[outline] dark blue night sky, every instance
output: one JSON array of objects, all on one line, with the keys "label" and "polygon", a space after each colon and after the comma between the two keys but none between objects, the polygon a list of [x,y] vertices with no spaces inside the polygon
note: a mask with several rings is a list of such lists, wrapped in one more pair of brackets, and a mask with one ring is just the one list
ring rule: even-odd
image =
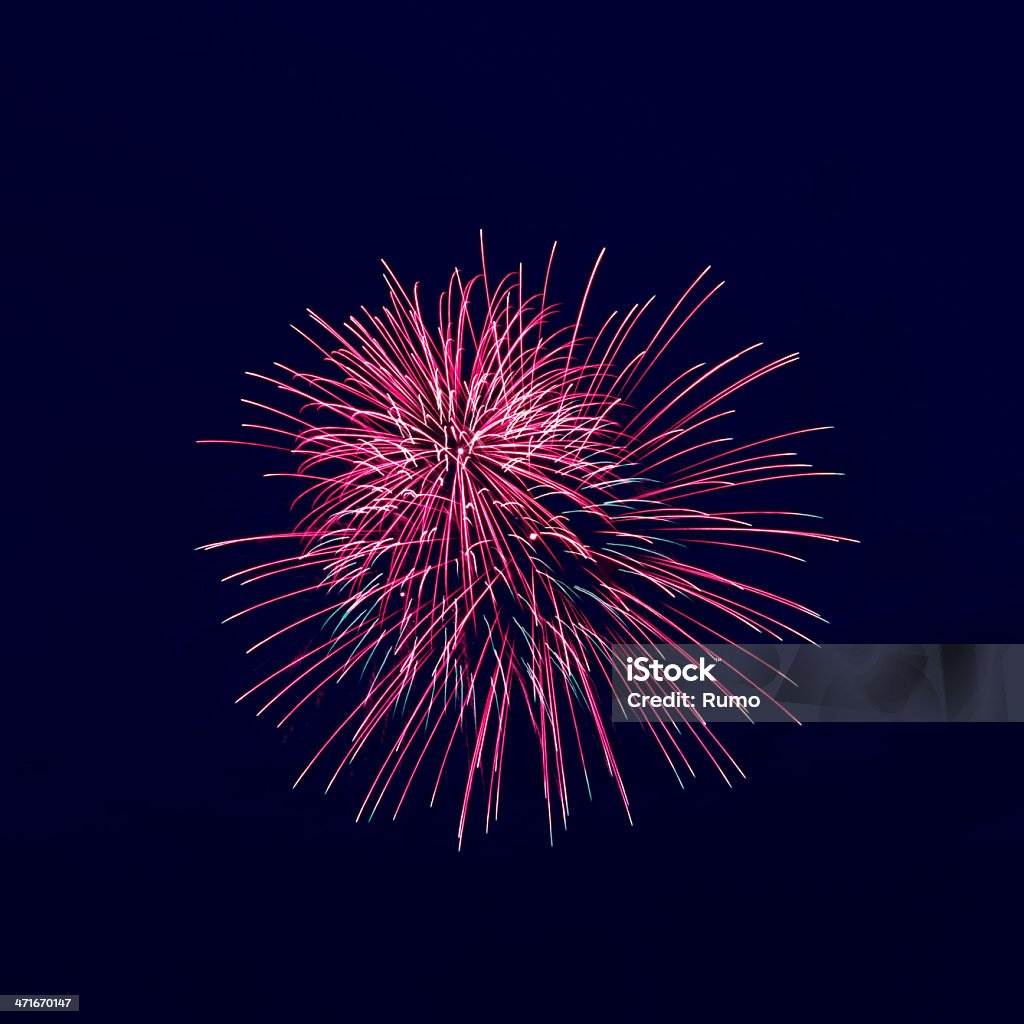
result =
[{"label": "dark blue night sky", "polygon": [[475,257],[481,227],[495,268],[542,264],[557,238],[561,295],[576,297],[600,248],[609,250],[592,300],[601,312],[677,293],[708,263],[727,286],[687,330],[687,345],[707,359],[759,340],[775,356],[799,349],[802,360],[742,403],[749,424],[837,427],[808,448],[816,463],[847,474],[800,491],[796,503],[862,544],[809,551],[806,566],[767,566],[763,578],[825,614],[819,642],[1010,642],[1021,639],[1020,424],[1014,85],[1009,27],[977,11],[916,19],[865,7],[749,16],[738,9],[566,11],[478,5],[472,13],[398,5],[322,11],[132,7],[21,12],[7,35],[7,325],[9,650],[2,709],[0,991],[80,992],[95,1020],[334,1019],[473,1010],[479,1020],[516,1001],[538,1021],[621,1005],[635,1020],[686,1013],[695,987],[732,1020],[742,1000],[807,999],[821,1021],[852,996],[943,1000],[954,991],[998,993],[1023,955],[1021,726],[766,727],[729,736],[749,780],[731,791],[707,768],[683,793],[638,736],[622,735],[636,812],[632,830],[606,787],[550,848],[532,787],[510,803],[504,827],[455,854],[451,814],[412,807],[395,823],[352,824],[355,793],[290,787],[314,736],[276,732],[233,699],[255,678],[245,631],[218,624],[237,607],[221,561],[196,546],[284,522],[288,505],[257,454],[195,446],[197,437],[239,437],[246,371],[307,357],[293,331],[307,306],[336,321],[385,301],[379,258],[432,293]]}]

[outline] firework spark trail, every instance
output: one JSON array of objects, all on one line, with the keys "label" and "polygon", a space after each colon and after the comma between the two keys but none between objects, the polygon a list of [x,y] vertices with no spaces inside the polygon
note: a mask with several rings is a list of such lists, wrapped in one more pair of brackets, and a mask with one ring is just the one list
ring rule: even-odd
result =
[{"label": "firework spark trail", "polygon": [[[583,336],[583,317],[602,253],[592,270],[575,318],[548,333],[557,309],[547,301],[554,247],[539,295],[527,295],[521,268],[490,287],[481,237],[481,273],[464,283],[457,269],[437,305],[437,328],[429,329],[417,287],[409,295],[385,263],[390,307],[349,319],[342,333],[310,311],[313,321],[332,338],[328,348],[300,330],[328,366],[324,373],[306,373],[275,363],[285,378],[249,374],[286,394],[290,410],[245,400],[277,422],[244,424],[280,442],[242,442],[299,456],[295,477],[304,485],[294,505],[307,508],[293,531],[206,545],[207,550],[242,542],[298,542],[299,550],[227,576],[244,584],[301,579],[231,617],[313,596],[319,604],[260,640],[252,651],[312,624],[327,632],[242,695],[264,694],[260,713],[275,707],[284,723],[336,681],[348,688],[350,710],[317,751],[295,784],[347,733],[328,786],[380,735],[389,738],[358,815],[375,812],[388,792],[397,791],[395,815],[433,752],[432,804],[461,737],[467,763],[457,828],[460,846],[478,784],[487,827],[499,812],[502,769],[513,701],[521,698],[539,750],[550,834],[556,814],[568,824],[570,761],[578,761],[590,789],[586,747],[594,738],[629,815],[626,790],[604,721],[611,643],[729,640],[698,613],[700,608],[775,639],[809,639],[776,614],[819,615],[788,598],[695,564],[694,544],[802,558],[775,546],[786,539],[844,540],[833,535],[776,524],[801,513],[763,510],[710,512],[693,504],[708,493],[774,480],[826,475],[795,459],[788,441],[821,428],[796,430],[741,444],[726,436],[701,437],[733,412],[723,404],[743,388],[797,360],[795,353],[737,372],[733,367],[758,349],[755,344],[711,366],[698,364],[671,376],[648,398],[656,367],[686,324],[721,285],[699,294],[707,269],[689,287],[641,350],[624,358],[650,301],[606,320],[593,337]],[[725,778],[739,769],[705,723],[648,723],[678,779],[680,766],[693,775],[681,741],[687,732]],[[482,291],[483,314],[473,316]]]}]

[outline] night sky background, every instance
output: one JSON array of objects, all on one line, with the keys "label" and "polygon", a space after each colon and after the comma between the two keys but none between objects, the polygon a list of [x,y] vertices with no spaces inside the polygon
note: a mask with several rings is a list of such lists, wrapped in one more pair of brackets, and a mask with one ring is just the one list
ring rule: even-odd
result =
[{"label": "night sky background", "polygon": [[79,992],[95,1019],[342,1019],[349,1014],[493,1014],[519,1005],[536,1020],[596,1010],[681,1016],[708,997],[728,1019],[744,1004],[811,1008],[820,1018],[857,996],[883,1006],[1003,992],[1022,962],[1022,726],[827,726],[736,730],[727,739],[750,779],[730,791],[708,765],[683,793],[640,736],[618,729],[637,824],[630,829],[608,784],[548,846],[539,787],[524,747],[521,782],[500,829],[454,850],[455,805],[355,825],[356,790],[290,787],[319,731],[283,735],[234,698],[256,680],[246,629],[218,624],[240,606],[223,558],[193,551],[201,543],[286,525],[288,490],[264,480],[258,453],[196,445],[197,438],[241,436],[242,396],[261,397],[241,374],[313,358],[291,329],[309,306],[335,322],[385,300],[380,258],[431,294],[475,260],[482,227],[492,268],[541,267],[557,238],[556,292],[572,302],[602,247],[609,249],[590,307],[596,314],[680,292],[707,263],[728,284],[688,329],[683,351],[704,360],[761,339],[774,356],[799,349],[802,361],[742,399],[750,429],[836,424],[805,451],[846,475],[791,494],[862,545],[810,549],[807,566],[757,564],[758,578],[823,611],[819,642],[1014,642],[1021,638],[1020,431],[1016,110],[1010,32],[981,8],[919,21],[861,6],[816,12],[540,8],[479,5],[470,12],[395,4],[324,12],[182,5],[66,10],[51,6],[12,16],[5,34],[5,366],[7,644],[0,721],[0,992]]}]

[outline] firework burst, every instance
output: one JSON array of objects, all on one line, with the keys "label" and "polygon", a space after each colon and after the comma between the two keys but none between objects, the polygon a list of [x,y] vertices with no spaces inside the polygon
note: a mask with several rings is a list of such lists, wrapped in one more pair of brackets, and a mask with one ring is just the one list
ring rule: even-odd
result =
[{"label": "firework burst", "polygon": [[[799,513],[742,509],[708,511],[708,495],[773,480],[821,475],[785,448],[808,428],[741,443],[722,435],[730,400],[740,390],[796,360],[796,353],[763,362],[752,345],[715,364],[696,364],[676,374],[664,357],[688,321],[716,290],[701,273],[642,345],[637,342],[651,299],[585,337],[583,318],[599,255],[576,313],[560,319],[547,298],[553,252],[539,293],[528,294],[521,271],[490,282],[481,243],[481,272],[465,281],[458,270],[428,317],[417,287],[407,292],[385,263],[390,302],[377,316],[364,308],[339,331],[311,312],[318,331],[303,335],[322,355],[321,372],[303,372],[278,364],[278,376],[251,375],[278,388],[283,407],[251,402],[269,421],[245,425],[265,435],[257,444],[296,457],[298,523],[287,532],[212,544],[285,545],[287,549],[227,578],[274,588],[237,616],[265,608],[300,608],[251,648],[281,648],[278,666],[240,698],[253,697],[282,724],[319,705],[328,688],[342,691],[345,705],[297,782],[326,760],[330,785],[360,756],[374,764],[358,816],[372,815],[386,798],[395,815],[417,782],[434,801],[447,774],[460,777],[459,843],[474,804],[487,827],[498,814],[510,721],[533,731],[550,832],[556,817],[567,821],[573,773],[590,785],[592,762],[604,764],[630,813],[626,790],[605,721],[611,697],[609,645],[620,643],[700,643],[727,639],[728,625],[778,640],[807,637],[783,619],[818,615],[790,599],[721,574],[701,554],[725,547],[797,557],[779,546],[796,539],[843,539],[790,525]],[[651,733],[676,773],[693,771],[685,747],[702,750],[726,778],[738,768],[708,727],[695,723],[649,723]]]}]

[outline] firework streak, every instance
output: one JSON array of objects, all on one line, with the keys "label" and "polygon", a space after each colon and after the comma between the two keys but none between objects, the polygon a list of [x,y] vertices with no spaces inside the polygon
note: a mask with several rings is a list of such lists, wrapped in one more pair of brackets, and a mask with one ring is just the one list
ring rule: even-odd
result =
[{"label": "firework streak", "polygon": [[[465,281],[457,270],[430,316],[385,265],[391,305],[375,316],[364,308],[339,331],[311,312],[327,343],[302,333],[324,358],[320,374],[278,365],[278,377],[253,376],[278,387],[286,408],[253,403],[271,422],[245,425],[263,433],[262,445],[296,456],[301,517],[292,531],[207,545],[208,550],[235,543],[284,544],[290,549],[226,578],[248,583],[268,580],[274,594],[246,609],[302,607],[255,646],[297,650],[248,692],[283,724],[338,683],[349,702],[295,784],[326,757],[334,767],[328,786],[360,755],[376,760],[358,816],[373,815],[385,797],[396,815],[416,781],[435,799],[449,772],[460,772],[459,845],[473,804],[487,827],[499,812],[503,764],[510,732],[530,728],[537,746],[549,827],[569,816],[571,774],[589,782],[594,755],[611,775],[629,814],[626,791],[605,721],[610,699],[610,644],[726,641],[726,624],[776,640],[806,637],[781,618],[818,615],[784,596],[720,575],[697,556],[723,547],[800,558],[777,545],[844,538],[792,527],[795,512],[706,509],[709,494],[785,478],[821,475],[786,449],[811,427],[740,444],[722,430],[734,394],[797,359],[796,353],[762,363],[751,346],[713,365],[697,364],[677,373],[678,359],[664,358],[687,322],[720,286],[707,287],[705,269],[651,335],[638,326],[654,300],[607,319],[595,335],[584,337],[582,323],[599,256],[575,316],[558,321],[547,297],[554,247],[540,294],[527,295],[521,268],[496,284],[488,279],[481,240],[481,273]],[[738,767],[704,722],[650,724],[650,732],[676,773],[693,771],[684,748],[702,749],[726,779]],[[316,631],[310,643],[296,640],[306,628]]]}]

